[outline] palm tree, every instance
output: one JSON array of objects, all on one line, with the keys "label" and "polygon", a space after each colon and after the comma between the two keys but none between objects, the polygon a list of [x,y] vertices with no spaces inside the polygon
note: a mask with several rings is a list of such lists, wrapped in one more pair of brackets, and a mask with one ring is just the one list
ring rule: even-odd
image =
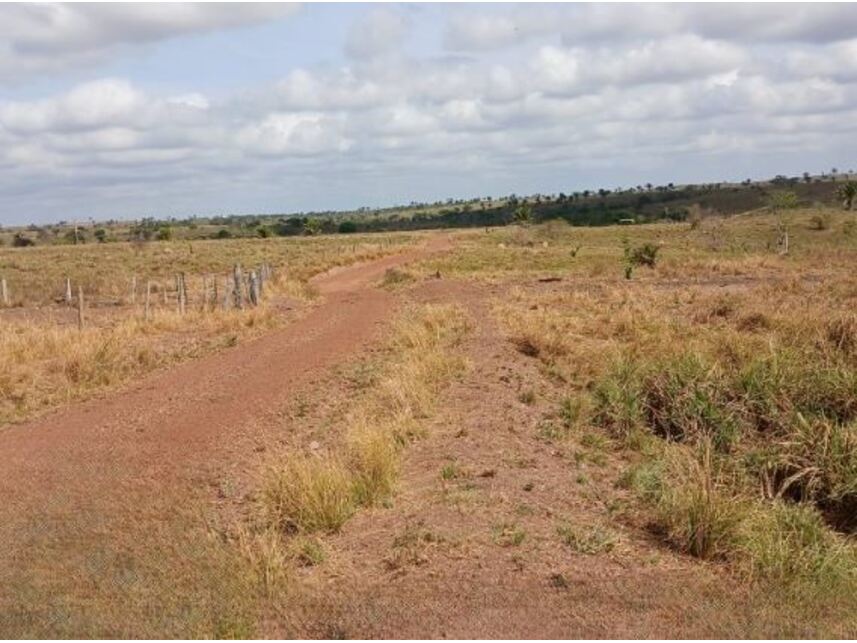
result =
[{"label": "palm tree", "polygon": [[837,192],[837,196],[843,201],[843,207],[847,210],[851,210],[855,199],[857,196],[857,182],[853,181],[849,181],[840,186]]}]

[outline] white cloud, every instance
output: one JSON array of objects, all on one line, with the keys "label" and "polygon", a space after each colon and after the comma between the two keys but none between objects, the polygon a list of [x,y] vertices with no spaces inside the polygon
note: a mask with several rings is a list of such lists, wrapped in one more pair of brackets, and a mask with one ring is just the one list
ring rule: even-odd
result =
[{"label": "white cloud", "polygon": [[114,4],[60,3],[12,3],[0,5],[0,80],[24,79],[38,73],[51,72],[99,62],[118,47],[149,43],[177,36],[248,25],[295,13],[298,5],[286,4],[241,3],[240,9],[237,5],[209,3],[118,3]]},{"label": "white cloud", "polygon": [[[339,205],[354,205],[385,189],[396,176],[407,200],[446,193],[452,184],[472,193],[575,188],[580,176],[638,176],[650,166],[688,174],[703,160],[734,157],[718,166],[729,179],[738,158],[749,167],[754,159],[792,154],[803,163],[802,148],[843,166],[848,142],[857,136],[857,42],[833,26],[833,16],[850,21],[839,9],[795,7],[783,18],[754,7],[738,9],[736,31],[753,35],[721,35],[720,16],[712,7],[587,5],[454,10],[445,43],[476,53],[453,55],[437,50],[405,55],[401,38],[420,23],[389,9],[371,9],[343,44],[352,56],[340,62],[285,64],[278,79],[244,89],[200,92],[191,80],[161,89],[126,78],[103,78],[56,91],[32,91],[34,97],[0,100],[0,214],[25,205],[76,203],[106,208],[163,202],[245,210],[280,207],[284,196],[324,208],[327,194],[335,194]],[[18,59],[37,67],[61,49],[80,56],[133,42],[241,22],[236,18],[195,8],[174,10],[173,19],[138,18],[133,35],[121,37],[109,29],[126,29],[115,13],[61,8],[55,15],[64,38],[34,31],[16,38]],[[251,201],[264,193],[270,201]],[[764,26],[753,16],[768,16]]]}]

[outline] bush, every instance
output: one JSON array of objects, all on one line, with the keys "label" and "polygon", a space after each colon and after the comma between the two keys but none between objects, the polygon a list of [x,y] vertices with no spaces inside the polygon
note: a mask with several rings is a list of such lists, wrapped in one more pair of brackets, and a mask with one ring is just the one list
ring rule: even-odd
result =
[{"label": "bush", "polygon": [[173,239],[173,231],[171,227],[167,226],[162,226],[164,227],[159,228],[156,234],[156,239],[160,241],[167,241]]},{"label": "bush", "polygon": [[30,238],[26,236],[21,233],[16,233],[13,238],[12,243],[13,247],[25,247],[34,246],[35,242]]},{"label": "bush", "polygon": [[227,229],[226,228],[222,228],[216,233],[215,238],[218,239],[227,239],[232,237],[232,236],[231,232]]},{"label": "bush", "polygon": [[358,231],[356,222],[351,221],[344,221],[339,224],[338,228],[338,232],[344,234],[356,233]]},{"label": "bush", "polygon": [[625,260],[629,266],[646,266],[651,268],[655,267],[659,250],[659,246],[649,243],[633,248],[629,246],[625,246]]}]

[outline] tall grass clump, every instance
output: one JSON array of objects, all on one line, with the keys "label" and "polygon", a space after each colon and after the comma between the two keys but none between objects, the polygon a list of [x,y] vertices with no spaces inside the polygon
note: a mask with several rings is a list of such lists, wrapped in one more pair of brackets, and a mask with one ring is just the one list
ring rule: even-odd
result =
[{"label": "tall grass clump", "polygon": [[353,483],[350,471],[337,458],[296,455],[287,458],[281,463],[271,468],[267,474],[262,491],[262,506],[265,510],[265,520],[272,526],[284,532],[305,531],[337,531],[353,512],[355,505],[352,490]]},{"label": "tall grass clump", "polygon": [[401,449],[421,433],[421,419],[429,415],[442,386],[463,369],[464,361],[452,351],[469,327],[465,313],[455,306],[430,305],[408,311],[394,323],[394,334],[388,346],[389,359],[382,373],[346,415],[340,441],[322,455],[287,454],[273,463],[263,481],[258,500],[264,529],[273,529],[285,534],[337,531],[358,507],[381,504],[393,494],[398,473]]},{"label": "tall grass clump", "polygon": [[688,355],[655,366],[642,383],[643,411],[647,425],[656,434],[668,440],[697,442],[701,439],[711,440],[718,449],[727,450],[737,441],[740,432],[735,405],[730,398],[727,378],[717,365],[707,363],[697,355]]}]

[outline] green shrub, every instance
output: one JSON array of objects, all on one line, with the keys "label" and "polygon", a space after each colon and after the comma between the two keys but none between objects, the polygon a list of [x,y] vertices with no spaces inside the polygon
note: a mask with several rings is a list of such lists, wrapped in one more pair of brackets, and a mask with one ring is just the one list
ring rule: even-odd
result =
[{"label": "green shrub", "polygon": [[633,248],[629,246],[625,246],[625,258],[627,263],[632,266],[646,266],[652,268],[656,265],[659,248],[656,244],[646,243]]}]

